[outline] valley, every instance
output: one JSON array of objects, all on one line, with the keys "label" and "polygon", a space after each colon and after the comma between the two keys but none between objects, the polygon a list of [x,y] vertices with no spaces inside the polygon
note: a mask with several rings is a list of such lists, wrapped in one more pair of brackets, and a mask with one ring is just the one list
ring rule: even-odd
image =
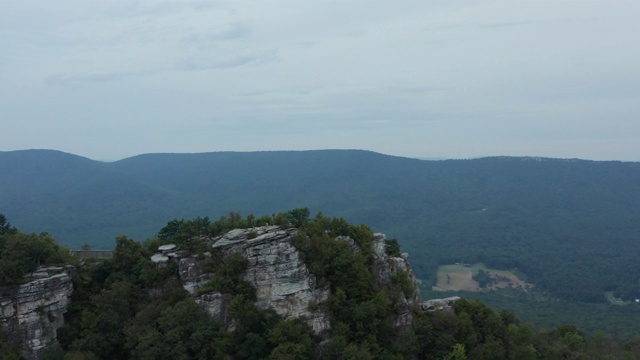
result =
[{"label": "valley", "polygon": [[[396,239],[409,255],[423,292],[429,292],[435,286],[446,289],[439,267],[461,262],[467,264],[483,263],[487,269],[518,269],[532,286],[528,294],[512,295],[507,281],[495,285],[506,289],[486,292],[465,292],[468,296],[489,297],[495,292],[502,295],[489,303],[530,319],[544,318],[538,323],[546,327],[585,319],[584,314],[561,310],[568,316],[546,316],[543,307],[519,305],[515,298],[533,302],[532,295],[580,308],[611,306],[606,294],[625,303],[640,297],[640,270],[637,266],[637,255],[640,251],[640,207],[640,163],[626,162],[510,157],[431,161],[398,157],[360,150],[288,151],[279,152],[172,154],[147,154],[112,162],[99,162],[79,156],[50,150],[0,152],[0,210],[19,228],[29,232],[47,232],[63,245],[77,249],[87,246],[94,250],[113,249],[116,237],[125,234],[138,241],[154,238],[161,227],[170,220],[272,215],[287,209],[306,207],[312,215],[339,216],[353,223],[366,223],[375,231]],[[450,270],[449,275],[461,291],[474,289],[473,278]],[[639,307],[625,306],[622,322],[632,318]],[[602,330],[615,330],[615,325],[605,317],[599,320]],[[513,286],[521,283],[509,274],[489,270],[500,277],[509,278]],[[597,312],[618,319],[613,311]]]}]

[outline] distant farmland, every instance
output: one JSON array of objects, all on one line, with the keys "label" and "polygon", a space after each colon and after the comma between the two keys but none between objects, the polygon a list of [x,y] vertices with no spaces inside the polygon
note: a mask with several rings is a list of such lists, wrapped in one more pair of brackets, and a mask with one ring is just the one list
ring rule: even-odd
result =
[{"label": "distant farmland", "polygon": [[[460,264],[439,266],[437,276],[437,284],[432,289],[436,291],[478,291],[505,288],[520,288],[526,291],[531,288],[533,284],[526,283],[511,271],[498,270],[486,268],[481,262],[473,265],[462,265]],[[484,288],[480,287],[479,282],[474,279],[474,275],[478,274],[480,271],[484,271],[491,279],[491,283]]]}]

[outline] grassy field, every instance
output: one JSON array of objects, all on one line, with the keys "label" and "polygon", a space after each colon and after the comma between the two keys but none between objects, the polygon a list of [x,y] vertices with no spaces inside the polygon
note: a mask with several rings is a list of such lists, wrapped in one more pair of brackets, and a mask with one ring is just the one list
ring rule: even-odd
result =
[{"label": "grassy field", "polygon": [[[520,288],[524,290],[530,289],[533,285],[525,282],[521,279],[512,271],[499,270],[486,268],[481,262],[474,264],[459,264],[443,265],[438,268],[437,283],[432,289],[436,291],[473,291],[492,290],[504,288]],[[473,279],[473,275],[478,273],[480,270],[484,270],[494,279],[493,283],[485,288],[481,288],[478,282]]]},{"label": "grassy field", "polygon": [[[609,302],[596,304],[564,301],[551,297],[541,289],[534,289],[532,284],[526,283],[517,272],[492,269],[488,268],[481,263],[470,265],[443,265],[438,268],[438,283],[430,289],[422,288],[422,297],[426,299],[442,297],[443,290],[450,292],[445,296],[459,296],[471,299],[477,299],[481,300],[496,310],[506,309],[514,313],[521,321],[531,323],[538,328],[549,329],[564,324],[572,323],[576,325],[589,336],[593,336],[599,332],[604,332],[624,341],[629,341],[639,337],[637,319],[640,314],[640,305],[634,302],[624,301],[615,298],[612,291],[604,293]],[[510,283],[506,282],[499,283],[485,289],[480,289],[477,281],[471,277],[481,269],[495,275],[510,279]],[[525,291],[515,285],[524,286]]]},{"label": "grassy field", "polygon": [[629,305],[634,303],[635,302],[629,301],[622,301],[621,299],[615,298],[613,293],[612,291],[608,291],[604,293],[606,298],[609,302],[610,303],[614,305]]}]

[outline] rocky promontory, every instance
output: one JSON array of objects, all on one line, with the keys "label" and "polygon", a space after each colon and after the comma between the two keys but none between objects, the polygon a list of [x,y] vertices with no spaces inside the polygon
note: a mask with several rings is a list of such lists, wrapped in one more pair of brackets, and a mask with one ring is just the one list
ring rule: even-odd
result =
[{"label": "rocky promontory", "polygon": [[[238,323],[231,310],[236,293],[217,288],[212,285],[220,274],[216,271],[230,258],[240,258],[245,266],[237,273],[238,279],[251,287],[250,301],[260,310],[272,310],[284,319],[304,319],[312,332],[324,339],[331,338],[335,308],[331,308],[337,288],[334,280],[347,287],[353,279],[348,275],[330,280],[314,273],[310,262],[315,253],[300,248],[300,241],[310,243],[312,239],[300,228],[269,225],[230,230],[214,237],[199,235],[177,244],[164,243],[157,248],[157,253],[147,258],[157,271],[166,273],[165,281],[176,283],[188,292],[196,302],[204,307],[211,317],[229,331],[234,331]],[[41,358],[49,346],[56,343],[58,329],[64,325],[64,319],[73,289],[72,275],[74,271],[73,266],[60,267],[42,267],[26,276],[23,284],[0,287],[0,319],[5,340],[18,348],[22,357],[29,360]],[[322,249],[339,247],[341,256],[361,260],[366,257],[367,288],[374,293],[384,289],[393,289],[393,309],[387,319],[396,328],[409,328],[414,320],[414,311],[421,300],[416,285],[416,280],[406,254],[388,252],[385,235],[368,232],[365,240],[344,235],[331,236],[324,232],[327,242]],[[153,297],[162,291],[150,287],[148,294]],[[351,264],[346,262],[344,269],[346,275]],[[398,278],[403,279],[404,287],[399,285]],[[323,271],[333,271],[330,266]],[[76,318],[84,314],[74,314]]]},{"label": "rocky promontory", "polygon": [[[320,334],[330,330],[329,315],[318,305],[327,301],[331,293],[328,285],[319,286],[317,277],[311,274],[300,253],[292,243],[292,238],[299,231],[295,228],[284,229],[277,226],[264,226],[244,229],[236,229],[214,238],[207,239],[211,251],[221,251],[226,254],[239,253],[248,260],[248,265],[242,277],[254,287],[257,299],[254,305],[261,309],[271,309],[285,318],[305,318],[315,333]],[[198,289],[211,280],[214,275],[204,270],[204,260],[194,255],[174,254],[164,254],[160,251],[154,257],[156,262],[168,261],[173,256],[178,258],[180,277],[184,288],[195,296],[197,302],[203,305],[216,320],[226,324],[228,328],[233,329],[233,321],[226,310],[231,299],[229,295],[218,292],[199,293]],[[390,283],[392,274],[399,270],[406,272],[415,288],[415,277],[406,256],[398,257],[388,256],[385,251],[385,235],[376,233],[373,238],[378,281],[383,284]],[[411,324],[412,319],[409,304],[419,302],[419,291],[402,301],[402,310],[394,323],[398,326],[406,326]],[[349,242],[354,251],[359,251],[358,246],[349,237],[341,237],[340,240]]]},{"label": "rocky promontory", "polygon": [[74,267],[69,266],[65,267],[42,267],[30,275],[33,280],[21,285],[6,286],[0,287],[0,320],[7,340],[14,344],[18,344],[21,355],[26,359],[39,359],[46,347],[56,340],[58,330],[64,323],[64,319],[73,289],[71,273]]}]

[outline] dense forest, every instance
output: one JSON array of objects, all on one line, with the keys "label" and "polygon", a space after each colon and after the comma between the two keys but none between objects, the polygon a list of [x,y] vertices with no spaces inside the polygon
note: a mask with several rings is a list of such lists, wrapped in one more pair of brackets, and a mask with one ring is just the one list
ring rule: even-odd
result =
[{"label": "dense forest", "polygon": [[[58,331],[59,344],[50,347],[45,359],[385,359],[497,359],[640,358],[640,342],[634,341],[622,344],[604,333],[588,338],[574,325],[564,325],[546,331],[521,322],[510,312],[493,310],[479,301],[458,300],[451,311],[424,312],[415,307],[413,325],[397,328],[390,320],[398,310],[398,301],[416,287],[400,279],[382,287],[374,278],[372,240],[373,234],[367,226],[350,224],[341,218],[324,217],[321,213],[311,219],[307,209],[296,209],[288,212],[259,218],[232,213],[212,222],[207,217],[190,220],[172,220],[153,238],[140,243],[123,236],[117,238],[113,258],[94,262],[76,263],[73,298],[66,319],[66,325]],[[211,320],[208,313],[183,289],[178,280],[175,264],[158,268],[149,259],[159,245],[171,242],[197,253],[208,250],[196,239],[221,234],[231,229],[258,226],[266,223],[298,228],[299,232],[294,242],[313,274],[332,289],[327,303],[309,305],[325,307],[331,316],[331,333],[326,339],[315,335],[302,319],[283,319],[271,310],[259,310],[253,303],[255,295],[241,276],[246,263],[231,254],[216,258],[210,265],[216,276],[202,291],[219,291],[233,296],[231,313],[235,320],[235,330],[229,330]],[[36,264],[60,263],[64,249],[46,235],[25,234],[16,229],[3,216],[0,228],[0,267],[8,263],[30,270]],[[0,353],[3,359],[19,359],[17,352],[0,337]],[[19,272],[5,275],[0,286],[24,281]],[[359,247],[357,252],[345,242],[336,240],[336,236],[350,236]],[[387,242],[388,254],[397,254],[400,250],[396,241]],[[23,249],[18,257],[13,249],[19,242]],[[44,243],[49,251],[43,256],[39,246]]]},{"label": "dense forest", "polygon": [[274,214],[283,209],[304,206],[331,216],[341,215],[353,222],[367,223],[376,230],[398,239],[404,250],[410,253],[415,270],[425,289],[435,284],[437,267],[444,264],[482,262],[492,268],[517,271],[548,297],[573,302],[606,303],[605,292],[627,301],[640,298],[640,274],[636,256],[640,251],[640,189],[640,164],[559,159],[501,157],[466,160],[427,161],[389,156],[365,151],[337,151],[174,154],[147,154],[109,163],[99,162],[73,155],[52,151],[28,151],[0,152],[0,188],[0,207],[19,227],[36,232],[48,231],[66,246],[77,248],[87,244],[94,248],[113,248],[112,238],[125,233],[138,240],[149,238],[171,218],[218,217],[230,211]]},{"label": "dense forest", "polygon": [[13,285],[18,284],[24,281],[26,275],[33,272],[42,265],[50,265],[77,264],[77,261],[70,255],[68,250],[56,242],[50,235],[45,233],[39,234],[20,232],[9,222],[4,214],[0,214],[0,286],[5,285]]}]

